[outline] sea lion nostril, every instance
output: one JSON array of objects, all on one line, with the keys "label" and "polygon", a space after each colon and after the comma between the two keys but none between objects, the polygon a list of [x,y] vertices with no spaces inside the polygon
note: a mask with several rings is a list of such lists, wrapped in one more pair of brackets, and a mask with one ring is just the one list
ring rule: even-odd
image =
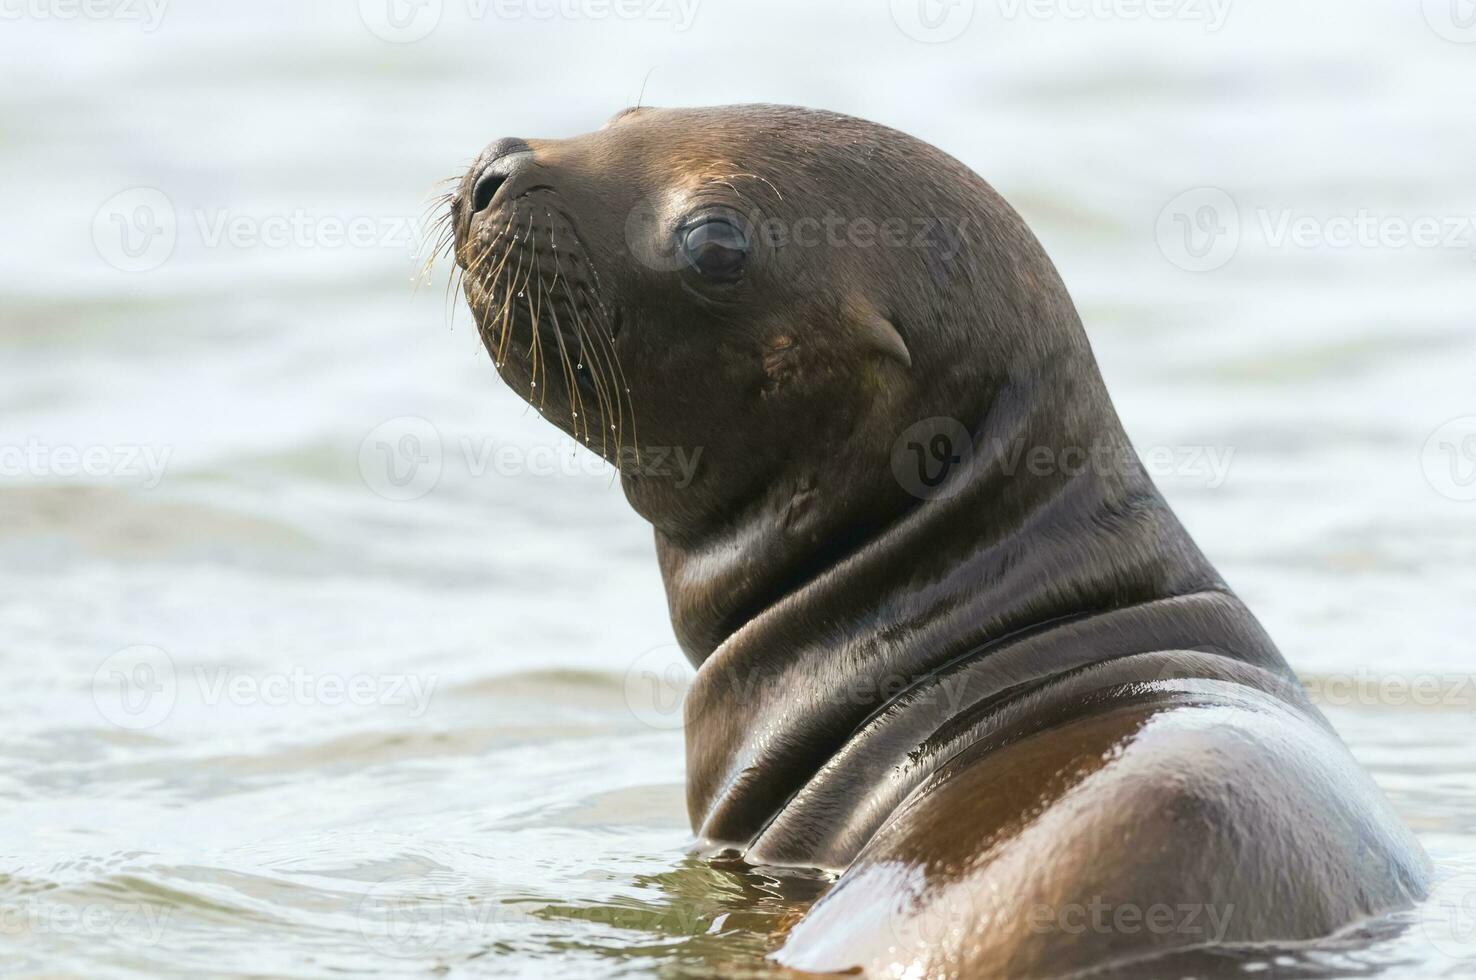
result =
[{"label": "sea lion nostril", "polygon": [[474,188],[472,198],[472,208],[474,213],[482,211],[488,206],[498,190],[507,180],[507,175],[490,171],[481,175]]},{"label": "sea lion nostril", "polygon": [[525,141],[517,138],[505,138],[495,142],[482,156],[487,161],[473,188],[471,203],[473,213],[480,212],[490,205],[497,192],[514,174],[520,166],[531,160],[533,151]]}]

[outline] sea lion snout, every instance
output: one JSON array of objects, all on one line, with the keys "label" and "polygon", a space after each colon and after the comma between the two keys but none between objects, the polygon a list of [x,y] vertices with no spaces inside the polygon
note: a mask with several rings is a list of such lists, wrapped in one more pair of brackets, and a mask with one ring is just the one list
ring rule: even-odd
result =
[{"label": "sea lion snout", "polygon": [[593,266],[591,248],[581,234],[574,215],[591,212],[578,193],[578,182],[550,158],[557,142],[507,137],[491,142],[462,176],[457,190],[450,198],[448,236],[481,337],[504,381],[549,420],[608,459],[633,439],[629,393],[613,342],[619,331],[619,312]]}]

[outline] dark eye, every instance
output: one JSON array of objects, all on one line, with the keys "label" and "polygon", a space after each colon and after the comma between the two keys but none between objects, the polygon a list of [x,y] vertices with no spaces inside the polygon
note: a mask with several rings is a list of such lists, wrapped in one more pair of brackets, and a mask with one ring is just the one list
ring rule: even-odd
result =
[{"label": "dark eye", "polygon": [[686,259],[694,269],[706,278],[729,282],[736,280],[741,271],[749,250],[749,242],[746,233],[734,223],[722,218],[709,218],[687,229],[682,235],[682,246]]}]

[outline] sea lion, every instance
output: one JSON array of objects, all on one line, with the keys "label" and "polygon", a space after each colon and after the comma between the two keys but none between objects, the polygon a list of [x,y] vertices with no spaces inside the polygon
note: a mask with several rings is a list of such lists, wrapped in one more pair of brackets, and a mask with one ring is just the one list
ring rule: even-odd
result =
[{"label": "sea lion", "polygon": [[[897,131],[834,113],[772,106],[627,110],[596,132],[564,140],[504,139],[490,145],[448,198],[447,225],[467,299],[502,378],[556,425],[619,465],[627,499],[652,526],[676,635],[697,672],[685,706],[689,812],[703,846],[761,864],[832,868],[840,877],[775,954],[791,968],[888,976],[1034,976],[1114,966],[1193,946],[1309,940],[1417,900],[1427,892],[1428,859],[1307,697],[1270,639],[1193,543],[1129,448],[1067,290],[1033,234],[986,182],[945,153]],[[698,470],[680,487],[647,464],[672,446],[701,451]]]}]

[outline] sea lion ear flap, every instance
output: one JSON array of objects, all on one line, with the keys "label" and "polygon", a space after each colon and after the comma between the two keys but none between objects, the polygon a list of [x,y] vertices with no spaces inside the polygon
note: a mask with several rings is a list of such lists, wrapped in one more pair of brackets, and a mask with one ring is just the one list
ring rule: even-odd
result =
[{"label": "sea lion ear flap", "polygon": [[912,367],[912,360],[907,343],[893,322],[868,303],[851,303],[848,313],[855,331],[857,344],[863,349],[890,358],[908,368]]}]

